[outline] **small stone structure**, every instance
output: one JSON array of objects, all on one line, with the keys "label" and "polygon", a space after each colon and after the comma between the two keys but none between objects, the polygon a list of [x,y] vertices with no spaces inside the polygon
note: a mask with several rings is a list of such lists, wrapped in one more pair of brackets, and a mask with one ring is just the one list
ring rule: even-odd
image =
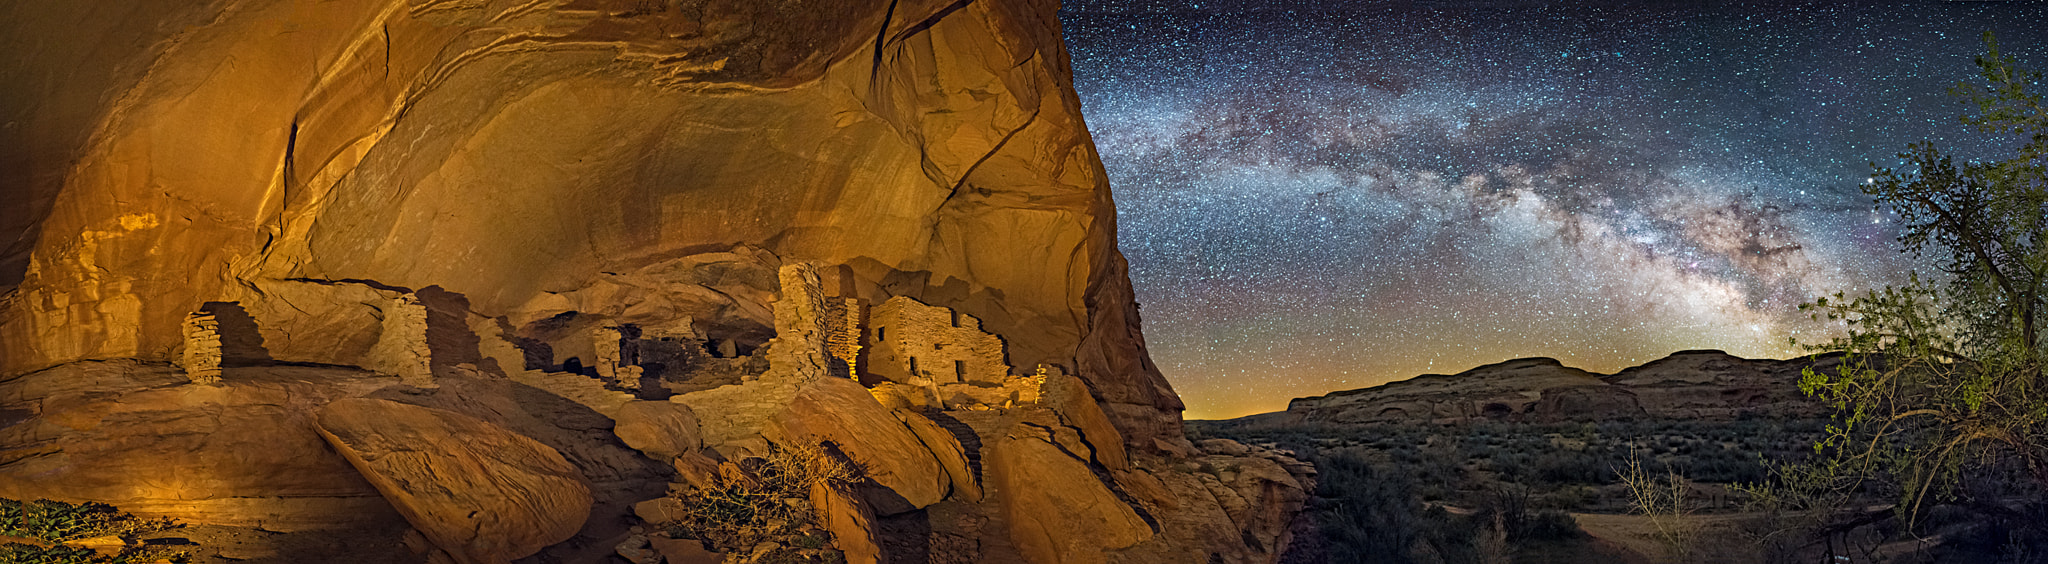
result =
[{"label": "small stone structure", "polygon": [[1012,394],[1016,402],[1028,404],[1037,404],[1045,397],[1044,388],[1049,380],[1056,380],[1066,375],[1065,369],[1056,365],[1038,364],[1033,375],[1020,377],[1005,381],[1002,389]]},{"label": "small stone structure", "polygon": [[1000,385],[1009,379],[1009,367],[1006,363],[1002,338],[980,330],[980,319],[947,308],[928,305],[908,297],[896,296],[873,308],[869,338],[873,352],[868,358],[867,373],[895,382],[917,385],[941,385],[967,382]]},{"label": "small stone structure", "polygon": [[428,343],[428,312],[426,306],[413,294],[408,293],[392,298],[383,312],[382,329],[378,342],[370,351],[369,360],[374,370],[398,375],[405,383],[420,387],[435,387],[431,365],[431,350]]},{"label": "small stone structure", "polygon": [[607,324],[592,329],[591,338],[594,348],[594,365],[600,377],[610,380],[625,389],[639,389],[643,368],[637,365],[638,361],[636,347],[632,343],[637,337],[633,328]]},{"label": "small stone structure", "polygon": [[219,383],[221,376],[222,353],[217,319],[212,312],[196,311],[188,314],[183,323],[184,348],[180,365],[193,383],[210,385]]},{"label": "small stone structure", "polygon": [[[820,378],[849,377],[863,383],[878,402],[893,408],[956,410],[989,410],[1047,403],[1049,381],[1067,377],[1061,366],[1039,365],[1034,375],[1011,375],[1001,337],[980,330],[980,320],[945,307],[927,305],[909,297],[896,296],[871,309],[859,298],[827,297],[814,263],[798,262],[780,268],[781,293],[773,304],[776,335],[765,348],[768,370],[735,384],[671,396],[668,401],[688,405],[697,415],[704,444],[724,448],[755,440],[769,418],[784,410],[806,384]],[[617,366],[618,358],[600,347],[598,366]],[[601,343],[614,338],[615,334],[595,340]]]},{"label": "small stone structure", "polygon": [[825,299],[826,313],[825,319],[826,347],[833,357],[844,363],[849,375],[860,374],[867,368],[861,363],[862,339],[868,313],[865,302],[857,298],[834,298]]}]

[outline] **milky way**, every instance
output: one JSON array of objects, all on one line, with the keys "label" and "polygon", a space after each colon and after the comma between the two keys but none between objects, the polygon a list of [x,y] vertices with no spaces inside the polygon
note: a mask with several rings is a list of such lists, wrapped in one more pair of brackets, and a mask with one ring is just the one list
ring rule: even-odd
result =
[{"label": "milky way", "polygon": [[1110,176],[1153,359],[1183,395],[1194,419],[1283,409],[1287,399],[1523,357],[1548,356],[1588,370],[1612,371],[1687,349],[1719,349],[1749,357],[1790,357],[1788,338],[1818,339],[1829,331],[1795,309],[1816,295],[1899,282],[1918,262],[1896,251],[1894,218],[1873,208],[1855,186],[1910,142],[1929,138],[1968,155],[1995,157],[2015,144],[1988,143],[1955,123],[1962,106],[1944,90],[1971,75],[1987,28],[2029,67],[2048,67],[2044,8],[1974,3],[1842,8],[1820,5],[1705,11],[1615,9],[1559,11],[1499,9],[1302,11],[1180,8],[1162,2],[1070,1],[1062,16],[1085,114]]}]

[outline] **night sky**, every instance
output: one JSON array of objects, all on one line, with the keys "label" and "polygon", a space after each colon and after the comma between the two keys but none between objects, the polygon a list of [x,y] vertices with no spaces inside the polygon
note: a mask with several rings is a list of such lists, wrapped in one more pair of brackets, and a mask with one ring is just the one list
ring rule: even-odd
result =
[{"label": "night sky", "polygon": [[1682,10],[1626,8],[1552,10],[1487,7],[1282,10],[1153,1],[1069,0],[1062,16],[1086,118],[1108,170],[1152,357],[1186,400],[1189,418],[1219,418],[1283,409],[1288,399],[1540,355],[1606,373],[1688,349],[1719,349],[1751,358],[1794,356],[1787,337],[1820,340],[1828,331],[1795,308],[1822,293],[1898,283],[1919,262],[1897,252],[1895,223],[1857,190],[1873,160],[1889,165],[1907,143],[1928,138],[1962,155],[2001,158],[2018,142],[1991,142],[1956,123],[1964,104],[1944,92],[1972,75],[1987,28],[2030,69],[2048,66],[2048,5],[1932,3],[1837,7],[1824,4]]}]

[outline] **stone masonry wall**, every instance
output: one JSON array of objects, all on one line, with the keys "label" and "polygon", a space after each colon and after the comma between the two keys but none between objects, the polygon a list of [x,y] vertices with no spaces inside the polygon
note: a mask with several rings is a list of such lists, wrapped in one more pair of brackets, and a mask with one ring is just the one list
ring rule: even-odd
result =
[{"label": "stone masonry wall", "polygon": [[382,331],[378,341],[371,351],[368,359],[371,369],[396,375],[409,384],[421,387],[434,387],[430,363],[431,353],[427,340],[428,314],[426,307],[412,294],[403,294],[392,299],[383,310]]},{"label": "stone masonry wall", "polygon": [[831,298],[826,300],[826,347],[832,356],[845,363],[850,374],[860,374],[865,368],[860,361],[863,347],[861,341],[865,328],[867,309],[864,301],[857,298]]},{"label": "stone masonry wall", "polygon": [[1008,379],[1010,369],[1005,361],[1003,338],[981,331],[979,319],[944,307],[931,306],[907,297],[899,296],[887,300],[873,310],[869,337],[874,351],[869,357],[868,372],[892,381],[918,385],[975,382],[999,385]]},{"label": "stone masonry wall", "polygon": [[773,306],[777,335],[768,345],[769,368],[765,373],[737,384],[674,396],[669,401],[688,405],[697,416],[704,445],[742,444],[756,438],[769,418],[788,406],[803,383],[831,375],[832,358],[827,349],[827,308],[816,266],[810,263],[795,263],[780,267],[781,292]]},{"label": "stone masonry wall", "polygon": [[189,313],[183,323],[184,349],[179,363],[194,384],[213,384],[219,382],[221,375],[222,353],[217,320],[212,313],[201,311]]}]

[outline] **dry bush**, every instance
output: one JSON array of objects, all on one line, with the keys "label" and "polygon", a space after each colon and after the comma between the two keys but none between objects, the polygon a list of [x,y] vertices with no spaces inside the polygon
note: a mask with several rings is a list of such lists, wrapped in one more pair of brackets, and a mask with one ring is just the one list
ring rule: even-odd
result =
[{"label": "dry bush", "polygon": [[1643,470],[1639,456],[1631,455],[1627,467],[1617,471],[1621,480],[1629,490],[1633,511],[1648,517],[1660,541],[1669,546],[1676,561],[1683,562],[1690,560],[1701,530],[1700,524],[1692,515],[1686,497],[1690,489],[1690,482],[1675,472],[1667,471],[1662,477]]},{"label": "dry bush", "polygon": [[[766,458],[749,458],[737,464],[727,463],[712,487],[675,492],[670,495],[683,503],[684,511],[681,518],[669,524],[671,536],[702,539],[716,551],[745,553],[766,540],[780,542],[809,528],[816,517],[808,498],[814,484],[847,485],[859,478],[858,470],[853,465],[815,444],[785,448],[773,447]],[[795,539],[796,544],[804,544],[804,539]]]}]

